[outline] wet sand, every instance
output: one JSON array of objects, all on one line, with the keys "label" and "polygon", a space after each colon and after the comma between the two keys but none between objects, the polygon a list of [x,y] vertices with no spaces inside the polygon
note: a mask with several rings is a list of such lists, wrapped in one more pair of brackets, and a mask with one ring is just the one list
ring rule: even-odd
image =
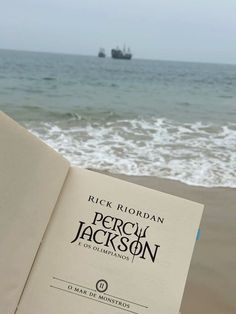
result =
[{"label": "wet sand", "polygon": [[172,194],[205,204],[205,208],[201,224],[201,235],[200,240],[196,242],[195,248],[186,285],[183,299],[181,309],[182,314],[236,314],[236,189],[228,188],[210,188],[190,186],[177,181],[152,177],[143,177],[119,175],[112,175],[119,178],[151,188]]}]

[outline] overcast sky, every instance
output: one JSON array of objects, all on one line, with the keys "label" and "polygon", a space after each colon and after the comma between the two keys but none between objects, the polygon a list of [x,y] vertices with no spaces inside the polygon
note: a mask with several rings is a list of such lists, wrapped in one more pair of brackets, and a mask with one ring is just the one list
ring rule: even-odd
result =
[{"label": "overcast sky", "polygon": [[119,45],[123,47],[124,43],[131,48],[136,58],[194,61],[230,63],[236,63],[236,0],[10,0],[1,2],[0,19],[0,48],[25,50],[59,52],[89,55],[96,55],[100,46],[110,53],[110,49]]}]

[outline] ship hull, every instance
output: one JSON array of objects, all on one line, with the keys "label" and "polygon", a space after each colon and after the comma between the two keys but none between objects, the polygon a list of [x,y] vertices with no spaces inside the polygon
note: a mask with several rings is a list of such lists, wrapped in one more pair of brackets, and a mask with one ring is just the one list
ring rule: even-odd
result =
[{"label": "ship hull", "polygon": [[113,59],[117,59],[130,60],[132,58],[132,54],[130,53],[126,53],[124,54],[121,50],[117,50],[113,49],[111,51],[111,56]]},{"label": "ship hull", "polygon": [[99,53],[98,56],[100,58],[105,58],[107,56],[103,53]]}]

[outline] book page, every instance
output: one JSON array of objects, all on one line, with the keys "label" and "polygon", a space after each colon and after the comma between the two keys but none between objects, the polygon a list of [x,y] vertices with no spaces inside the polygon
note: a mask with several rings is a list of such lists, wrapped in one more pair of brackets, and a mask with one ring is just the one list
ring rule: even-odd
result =
[{"label": "book page", "polygon": [[1,253],[0,258],[0,314],[13,314],[15,311],[33,262],[37,251],[65,179],[69,168],[69,163],[57,153],[7,116],[0,111],[0,249]]},{"label": "book page", "polygon": [[126,313],[145,314],[177,314],[179,309],[203,208],[201,204],[149,189],[104,175],[75,167],[71,167],[65,184],[47,230],[22,298],[18,308],[17,314],[40,314],[44,313],[57,314],[112,314]]}]

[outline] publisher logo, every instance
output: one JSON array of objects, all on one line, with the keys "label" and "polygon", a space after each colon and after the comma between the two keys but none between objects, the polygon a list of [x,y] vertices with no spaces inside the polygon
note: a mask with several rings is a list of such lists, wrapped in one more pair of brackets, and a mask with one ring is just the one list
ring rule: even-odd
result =
[{"label": "publisher logo", "polygon": [[108,288],[108,284],[106,280],[102,279],[100,279],[96,284],[96,288],[98,292],[105,292]]}]

